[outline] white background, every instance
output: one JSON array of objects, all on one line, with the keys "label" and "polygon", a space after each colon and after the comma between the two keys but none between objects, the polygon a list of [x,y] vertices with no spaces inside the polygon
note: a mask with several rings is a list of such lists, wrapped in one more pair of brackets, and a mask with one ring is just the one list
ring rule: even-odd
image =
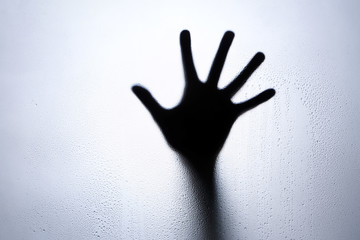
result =
[{"label": "white background", "polygon": [[218,159],[216,171],[222,237],[229,239],[360,239],[360,131],[359,80],[360,30],[359,3],[350,0],[314,1],[234,1],[124,1],[39,1],[2,0],[0,8],[0,239],[193,239],[202,237],[201,215],[197,213],[196,201],[188,175],[177,156],[167,145],[161,133],[149,114],[129,89],[133,84],[140,83],[148,88],[164,107],[173,107],[179,102],[184,85],[178,34],[184,29],[190,29],[195,62],[200,78],[205,79],[223,33],[227,30],[235,31],[235,38],[221,77],[220,88],[230,82],[258,50],[265,53],[267,59],[233,100],[237,102],[247,99],[270,87],[277,89],[275,97],[237,120]]}]

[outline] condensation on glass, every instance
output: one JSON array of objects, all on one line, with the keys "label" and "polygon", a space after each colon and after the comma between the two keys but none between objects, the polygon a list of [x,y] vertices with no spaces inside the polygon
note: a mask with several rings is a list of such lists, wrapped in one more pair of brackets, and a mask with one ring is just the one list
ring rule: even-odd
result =
[{"label": "condensation on glass", "polygon": [[223,1],[219,2],[199,1],[63,1],[59,2],[7,0],[2,2],[0,21],[1,38],[0,73],[0,239],[201,239],[206,228],[206,218],[199,205],[196,182],[177,155],[170,149],[152,118],[129,89],[133,84],[140,83],[147,87],[164,107],[173,107],[179,102],[184,85],[178,37],[181,30],[190,29],[195,63],[201,79],[205,79],[223,33],[228,29],[236,33],[221,77],[220,86],[226,86],[257,51],[265,52],[266,60],[233,100],[237,103],[273,86],[278,92],[274,98],[240,117],[235,124],[217,162],[216,172],[217,218],[219,237],[226,239],[357,239],[360,235],[360,188],[359,78],[359,4],[355,1]]}]

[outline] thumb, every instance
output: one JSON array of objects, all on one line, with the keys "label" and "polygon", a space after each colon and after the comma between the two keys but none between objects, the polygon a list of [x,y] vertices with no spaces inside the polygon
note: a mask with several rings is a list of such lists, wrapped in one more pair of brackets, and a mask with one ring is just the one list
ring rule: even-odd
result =
[{"label": "thumb", "polygon": [[158,122],[158,121],[163,114],[165,110],[159,104],[153,97],[149,91],[143,87],[138,85],[136,85],[132,87],[132,90],[134,93],[139,99],[147,109],[150,113],[156,122]]}]

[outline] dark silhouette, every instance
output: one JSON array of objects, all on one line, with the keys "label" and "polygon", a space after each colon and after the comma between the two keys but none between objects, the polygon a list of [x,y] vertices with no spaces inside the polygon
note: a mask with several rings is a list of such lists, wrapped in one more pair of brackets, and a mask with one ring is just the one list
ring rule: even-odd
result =
[{"label": "dark silhouette", "polygon": [[216,158],[223,146],[233,124],[241,114],[268,100],[275,95],[275,89],[268,89],[253,98],[242,103],[234,104],[231,99],[263,61],[265,57],[263,53],[258,52],[238,76],[222,90],[217,88],[218,81],[230,46],[234,37],[234,33],[229,31],[224,34],[217,52],[208,77],[205,83],[201,82],[197,75],[192,56],[190,35],[189,31],[185,30],[180,33],[180,43],[185,76],[185,89],[183,97],[179,105],[171,109],[164,109],[152,96],[149,91],[140,86],[133,86],[132,90],[149,111],[161,130],[170,146],[182,156],[185,164],[190,170],[189,179],[194,187],[194,201],[198,206],[199,225],[203,231],[204,236],[199,239],[225,239],[218,217],[219,210],[215,185],[213,176]]},{"label": "dark silhouette", "polygon": [[265,59],[264,53],[258,52],[240,74],[227,86],[223,89],[218,89],[217,86],[222,69],[230,46],[234,37],[234,33],[229,31],[224,34],[210,71],[207,81],[204,83],[200,81],[197,75],[193,61],[191,50],[191,43],[189,31],[185,30],[180,33],[180,43],[186,83],[183,97],[179,105],[171,109],[164,109],[152,96],[149,91],[140,86],[133,86],[132,90],[149,111],[161,130],[170,146],[179,153],[184,156],[192,168],[202,175],[212,174],[217,156],[223,146],[232,126],[237,118],[243,113],[270,99],[275,93],[275,89],[269,89],[261,93],[255,97],[245,102],[236,104],[232,103],[231,99],[251,75]]}]

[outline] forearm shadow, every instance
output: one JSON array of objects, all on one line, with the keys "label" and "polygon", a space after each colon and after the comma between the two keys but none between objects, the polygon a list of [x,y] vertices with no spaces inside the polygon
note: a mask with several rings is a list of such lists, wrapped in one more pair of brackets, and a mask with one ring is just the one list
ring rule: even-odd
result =
[{"label": "forearm shadow", "polygon": [[196,235],[204,236],[200,239],[220,239],[221,225],[218,221],[219,217],[219,211],[217,197],[215,173],[215,164],[209,164],[201,167],[195,163],[200,163],[206,161],[209,163],[215,163],[216,157],[213,159],[197,159],[197,161],[192,160],[190,161],[185,157],[181,155],[181,160],[185,167],[188,171],[188,180],[192,188],[192,195],[193,201],[196,205],[197,211],[197,226],[194,226],[194,230],[198,229],[201,233]]}]

